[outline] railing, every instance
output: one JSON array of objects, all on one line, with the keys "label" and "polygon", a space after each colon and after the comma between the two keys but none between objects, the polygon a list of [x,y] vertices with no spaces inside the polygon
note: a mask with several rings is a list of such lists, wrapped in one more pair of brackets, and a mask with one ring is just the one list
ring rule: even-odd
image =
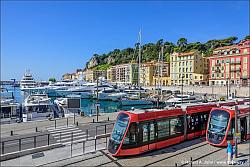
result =
[{"label": "railing", "polygon": [[[51,143],[50,139],[51,140],[52,139],[50,134],[40,134],[42,135],[37,135],[31,136],[15,139],[14,139],[3,141],[0,142],[1,143],[0,145],[1,151],[1,155],[4,154],[12,152],[20,151],[32,148],[37,148],[35,147],[50,145]],[[40,137],[40,141],[39,139]]]},{"label": "railing", "polygon": [[[42,146],[44,146],[57,143],[55,138],[48,133],[49,134],[44,134],[36,135],[25,137],[3,141],[3,139],[0,143],[0,146],[1,154],[4,154],[34,148]],[[90,129],[86,129],[86,139],[84,136],[80,142],[79,139],[74,139],[74,132],[71,132],[70,139],[69,138],[72,153],[73,145],[81,143],[83,144],[83,148],[87,141],[93,141],[91,145],[91,146],[95,146],[95,151],[98,145],[97,140],[101,138],[106,138],[105,142],[107,145],[107,139],[110,135],[110,133],[114,125],[114,123],[107,123],[105,124],[96,126],[95,128]],[[59,143],[61,143],[62,134],[59,131]],[[38,130],[36,127],[35,131],[37,132]],[[13,135],[13,131],[11,131],[11,135]]]},{"label": "railing", "polygon": [[215,69],[215,72],[221,72],[221,70],[219,69]]},{"label": "railing", "polygon": [[221,66],[221,63],[215,63],[215,66]]},{"label": "railing", "polygon": [[230,69],[230,72],[238,72],[239,71],[240,73],[241,69],[239,68],[235,68],[237,69]]},{"label": "railing", "polygon": [[241,63],[241,61],[236,61],[234,62],[230,62],[230,64],[235,65],[240,65]]}]

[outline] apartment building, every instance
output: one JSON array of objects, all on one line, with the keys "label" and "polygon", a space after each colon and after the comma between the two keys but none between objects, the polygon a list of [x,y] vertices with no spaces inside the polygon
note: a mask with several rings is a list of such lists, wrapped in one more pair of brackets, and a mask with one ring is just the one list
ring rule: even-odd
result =
[{"label": "apartment building", "polygon": [[170,79],[170,64],[167,62],[162,62],[164,63],[158,62],[156,63],[155,63],[153,71],[154,71],[153,77],[153,81],[152,85],[154,86],[156,85],[161,86],[159,85],[166,86],[171,84]]},{"label": "apartment building", "polygon": [[170,58],[170,71],[171,85],[204,85],[208,84],[209,63],[209,59],[203,56],[204,55],[197,51],[190,51],[192,52],[180,53],[173,53]]},{"label": "apartment building", "polygon": [[212,85],[225,85],[229,84],[233,85],[244,86],[250,85],[250,40],[243,40],[237,44],[229,46],[222,47],[214,49],[213,54],[209,59],[210,67],[209,84]]}]

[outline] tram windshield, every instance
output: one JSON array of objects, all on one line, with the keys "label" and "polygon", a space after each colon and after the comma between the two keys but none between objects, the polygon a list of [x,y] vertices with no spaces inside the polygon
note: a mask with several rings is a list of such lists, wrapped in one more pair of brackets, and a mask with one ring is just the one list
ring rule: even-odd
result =
[{"label": "tram windshield", "polygon": [[213,132],[211,133],[215,133],[219,135],[225,135],[229,119],[229,113],[222,110],[215,110],[211,112],[211,119],[210,119],[208,131]]},{"label": "tram windshield", "polygon": [[109,141],[108,148],[109,152],[113,154],[118,151],[119,146],[126,131],[127,125],[128,127],[129,120],[129,116],[127,114],[123,113],[122,113],[118,115],[117,120],[114,126],[113,133],[112,131],[111,137]]},{"label": "tram windshield", "polygon": [[123,137],[127,127],[129,120],[129,116],[126,114],[123,113],[119,114],[119,115],[115,124],[111,137],[111,139],[117,143],[120,143]]}]

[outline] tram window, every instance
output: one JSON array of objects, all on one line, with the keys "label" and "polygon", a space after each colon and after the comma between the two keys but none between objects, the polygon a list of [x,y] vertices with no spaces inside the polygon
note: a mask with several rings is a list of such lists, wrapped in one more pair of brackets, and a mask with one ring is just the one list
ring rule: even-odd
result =
[{"label": "tram window", "polygon": [[177,123],[177,118],[173,118],[175,119],[171,119],[170,122],[170,135],[172,135],[176,134],[177,128],[176,129]]},{"label": "tram window", "polygon": [[159,120],[157,123],[158,131],[158,137],[159,139],[162,138],[170,136],[169,135],[169,126],[170,128],[169,124],[169,120],[167,119],[163,120]]},{"label": "tram window", "polygon": [[123,145],[126,146],[132,146],[134,145],[135,147],[136,143],[137,129],[136,123],[131,123],[131,124],[124,140]]},{"label": "tram window", "polygon": [[149,124],[149,128],[150,132],[149,130],[150,134],[150,139],[148,140],[153,141],[154,141],[155,137],[155,126],[153,122]]},{"label": "tram window", "polygon": [[142,126],[142,141],[143,143],[148,141],[148,123],[144,123]]}]

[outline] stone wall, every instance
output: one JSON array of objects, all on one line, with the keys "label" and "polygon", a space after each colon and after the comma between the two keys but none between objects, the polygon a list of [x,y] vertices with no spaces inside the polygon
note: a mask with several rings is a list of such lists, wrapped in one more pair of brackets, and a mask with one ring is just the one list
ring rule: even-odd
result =
[{"label": "stone wall", "polygon": [[[227,87],[225,86],[213,86],[215,87],[209,86],[185,86],[187,85],[183,86],[183,92],[186,93],[188,91],[194,91],[195,93],[199,93],[203,94],[207,93],[208,94],[215,94],[225,96],[227,95]],[[231,86],[230,88],[230,92],[232,93],[236,93],[236,96],[243,97],[249,97],[250,95],[250,88],[248,87],[243,87]],[[166,90],[181,90],[181,86],[163,86],[163,89]],[[154,88],[155,87],[150,86],[152,87],[146,87],[150,89]]]}]

